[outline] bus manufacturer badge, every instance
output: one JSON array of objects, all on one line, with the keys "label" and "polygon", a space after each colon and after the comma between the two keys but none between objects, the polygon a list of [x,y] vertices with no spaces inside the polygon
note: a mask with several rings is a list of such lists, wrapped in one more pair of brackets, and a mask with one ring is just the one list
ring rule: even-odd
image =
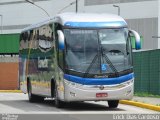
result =
[{"label": "bus manufacturer badge", "polygon": [[98,89],[103,90],[104,88],[104,86],[102,85],[98,87],[100,88]]},{"label": "bus manufacturer badge", "polygon": [[103,71],[107,71],[107,64],[102,64],[101,67],[102,72]]}]

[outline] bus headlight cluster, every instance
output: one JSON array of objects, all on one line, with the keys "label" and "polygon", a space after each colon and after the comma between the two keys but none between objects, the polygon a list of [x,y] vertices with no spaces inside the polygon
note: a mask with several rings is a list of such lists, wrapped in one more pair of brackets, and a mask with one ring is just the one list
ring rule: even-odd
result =
[{"label": "bus headlight cluster", "polygon": [[134,80],[132,80],[134,79],[130,80],[122,84],[126,86],[131,84],[131,82],[132,84]]},{"label": "bus headlight cluster", "polygon": [[67,85],[75,87],[81,87],[83,85],[81,84],[80,84],[66,80],[65,78],[64,81]]}]

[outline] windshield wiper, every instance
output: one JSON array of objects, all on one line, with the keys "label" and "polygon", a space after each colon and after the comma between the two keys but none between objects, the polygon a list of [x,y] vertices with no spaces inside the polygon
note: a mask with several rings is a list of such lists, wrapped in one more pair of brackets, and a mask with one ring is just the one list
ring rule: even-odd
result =
[{"label": "windshield wiper", "polygon": [[91,63],[87,69],[84,74],[84,77],[86,77],[90,70],[93,65],[98,57],[98,53],[99,54],[98,52],[93,59]]},{"label": "windshield wiper", "polygon": [[[104,54],[104,50],[105,49],[101,48],[102,49],[100,57],[101,55],[104,59],[105,58],[106,63],[108,63],[111,68],[115,73],[118,77],[119,75],[119,74],[117,70],[114,66],[110,60],[107,55]],[[91,63],[87,69],[84,74],[84,78],[85,77],[89,74],[89,72],[96,60],[97,58],[98,60],[99,54],[98,52],[93,59]],[[101,69],[101,68],[100,67],[100,69]]]},{"label": "windshield wiper", "polygon": [[101,45],[101,51],[103,52],[101,52],[103,59],[104,57],[107,64],[108,62],[111,68],[115,73],[115,74],[119,76],[119,74],[117,70],[110,60],[107,55],[104,54],[104,49]]}]

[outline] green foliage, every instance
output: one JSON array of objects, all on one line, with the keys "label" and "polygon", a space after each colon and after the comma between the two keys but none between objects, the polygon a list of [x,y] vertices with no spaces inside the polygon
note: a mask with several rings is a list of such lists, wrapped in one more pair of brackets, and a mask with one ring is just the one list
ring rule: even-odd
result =
[{"label": "green foliage", "polygon": [[137,92],[133,95],[140,97],[147,97],[160,98],[160,95],[156,95],[145,92]]}]

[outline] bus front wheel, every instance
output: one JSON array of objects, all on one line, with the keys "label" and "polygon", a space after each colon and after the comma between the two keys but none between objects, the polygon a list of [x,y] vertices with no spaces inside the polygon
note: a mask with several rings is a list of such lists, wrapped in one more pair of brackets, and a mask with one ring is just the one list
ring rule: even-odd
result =
[{"label": "bus front wheel", "polygon": [[59,100],[57,87],[55,84],[54,96],[55,102],[55,106],[58,108],[62,108],[64,104],[63,101]]},{"label": "bus front wheel", "polygon": [[109,103],[108,104],[109,108],[117,108],[119,103],[119,100],[111,100],[107,102]]}]

